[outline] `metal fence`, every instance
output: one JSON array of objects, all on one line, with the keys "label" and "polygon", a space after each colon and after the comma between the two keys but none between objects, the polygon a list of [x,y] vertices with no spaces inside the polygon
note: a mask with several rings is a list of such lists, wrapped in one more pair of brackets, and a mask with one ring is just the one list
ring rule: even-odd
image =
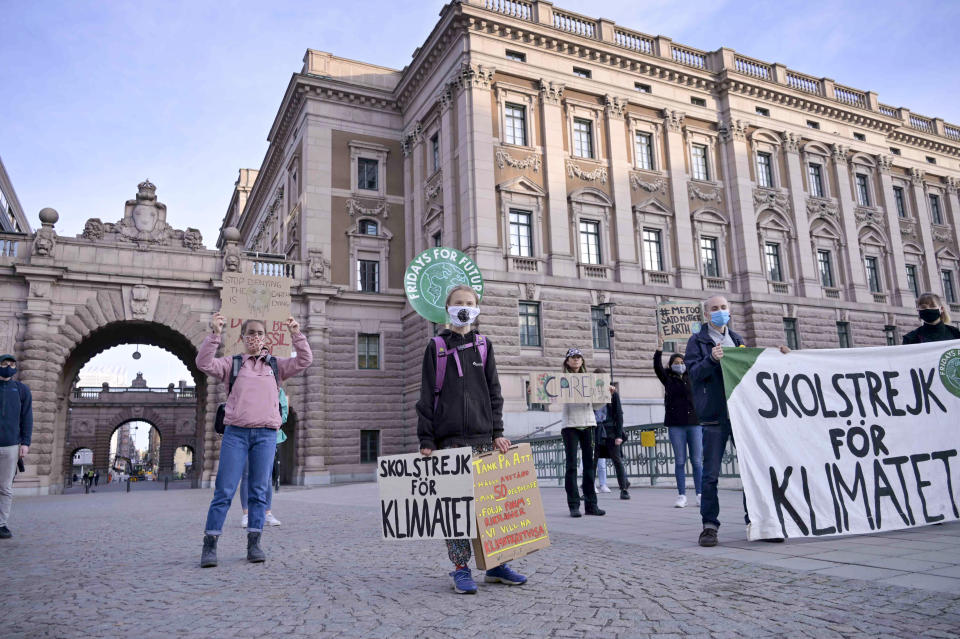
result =
[{"label": "metal fence", "polygon": [[[668,435],[668,429],[660,423],[624,427],[628,437],[622,446],[623,461],[629,478],[649,479],[650,485],[656,485],[658,480],[674,482],[674,467],[675,459]],[[539,480],[557,479],[558,485],[562,485],[565,472],[565,450],[561,436],[534,438],[522,440],[531,445],[535,465]],[[739,471],[735,451],[729,443],[722,460],[720,478],[739,478]],[[641,431],[654,431],[656,443],[651,447],[641,446],[640,437]],[[608,469],[608,476],[613,476],[614,470],[612,465],[607,459]],[[692,469],[688,459],[687,464],[687,476],[692,478]]]}]

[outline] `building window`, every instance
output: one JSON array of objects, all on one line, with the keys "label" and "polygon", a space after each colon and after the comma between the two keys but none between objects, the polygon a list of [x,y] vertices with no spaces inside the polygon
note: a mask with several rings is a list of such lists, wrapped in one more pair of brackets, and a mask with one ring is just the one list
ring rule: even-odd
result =
[{"label": "building window", "polygon": [[905,203],[904,191],[902,187],[894,186],[893,189],[897,213],[900,218],[907,218]]},{"label": "building window", "polygon": [[635,86],[635,90],[641,93],[645,93],[649,94],[653,92],[652,91],[651,85],[642,83],[636,82],[634,86]]},{"label": "building window", "polygon": [[573,67],[573,74],[578,77],[589,79],[592,77],[591,71],[583,68]]},{"label": "building window", "polygon": [[758,180],[760,187],[773,188],[773,179],[771,161],[771,154],[763,152],[757,152],[757,164]]},{"label": "building window", "polygon": [[945,269],[941,271],[941,275],[944,294],[944,300],[949,304],[957,304],[957,299],[953,277],[953,271]]},{"label": "building window", "polygon": [[509,60],[520,62],[526,62],[526,56],[524,53],[511,50],[507,49],[505,53],[505,57]]},{"label": "building window", "polygon": [[593,340],[593,348],[597,350],[609,350],[609,336],[606,316],[603,307],[591,307],[591,317]]},{"label": "building window", "polygon": [[879,266],[877,257],[871,256],[867,256],[864,261],[868,287],[871,293],[879,293],[882,291],[880,277]]},{"label": "building window", "polygon": [[812,120],[808,120],[807,119],[806,124],[807,127],[815,130],[819,130],[821,125],[817,122]]},{"label": "building window", "polygon": [[702,107],[706,107],[706,100],[703,98],[695,97],[691,97],[690,100],[691,104],[697,106]]},{"label": "building window", "polygon": [[800,348],[799,343],[799,339],[797,325],[797,320],[794,318],[783,318],[783,325],[786,342],[786,346],[792,350],[796,350]]},{"label": "building window", "polygon": [[358,369],[379,369],[379,358],[380,338],[380,334],[359,334],[357,350],[358,354]]},{"label": "building window", "polygon": [[920,294],[917,270],[917,266],[912,264],[906,264],[906,274],[908,287],[913,293],[916,298]]},{"label": "building window", "polygon": [[932,164],[936,164],[936,159],[932,156],[926,156],[925,158],[927,163]]},{"label": "building window", "polygon": [[833,272],[831,255],[830,250],[817,250],[818,267],[821,285],[826,288],[835,288],[835,281]]},{"label": "building window", "polygon": [[361,430],[360,435],[360,463],[376,463],[380,448],[380,430]]},{"label": "building window", "polygon": [[432,170],[437,171],[440,167],[440,152],[439,133],[435,133],[430,139],[432,160]]},{"label": "building window", "polygon": [[583,264],[601,264],[600,241],[600,223],[596,221],[582,220],[579,225],[580,240],[581,260]]},{"label": "building window", "polygon": [[870,206],[869,188],[869,184],[867,176],[863,174],[856,174],[855,178],[856,180],[857,199],[860,206]]},{"label": "building window", "polygon": [[661,234],[661,230],[643,228],[644,267],[646,271],[664,271],[664,265]]},{"label": "building window", "polygon": [[526,131],[526,110],[524,106],[512,104],[505,104],[505,143],[522,146],[527,146]]},{"label": "building window", "polygon": [[442,247],[442,231],[438,231],[432,236],[433,246],[436,247]]},{"label": "building window", "polygon": [[895,326],[890,325],[886,325],[884,328],[885,337],[887,346],[891,346],[898,345],[897,330]]},{"label": "building window", "polygon": [[364,260],[362,259],[357,261],[358,277],[357,275],[358,290],[362,292],[379,292],[379,261],[373,260]]},{"label": "building window", "polygon": [[702,270],[705,277],[720,277],[720,273],[718,255],[718,242],[717,238],[711,237],[701,237],[700,242]]},{"label": "building window", "polygon": [[510,209],[510,255],[521,257],[532,257],[531,213]]},{"label": "building window", "polygon": [[533,302],[519,302],[519,317],[520,343],[522,347],[540,347],[541,343],[540,318],[540,304]]},{"label": "building window", "polygon": [[770,117],[770,113],[769,109],[762,107],[758,106],[756,107],[755,108],[755,112],[759,115],[766,117]]},{"label": "building window", "polygon": [[944,224],[939,196],[935,194],[930,194],[929,198],[931,213],[931,219],[933,224],[940,225]]},{"label": "building window", "polygon": [[854,132],[853,137],[855,140],[865,142],[866,138],[865,134]]},{"label": "building window", "polygon": [[587,158],[594,158],[593,147],[593,138],[592,121],[576,118],[573,123],[574,133],[574,155],[578,157]]},{"label": "building window", "polygon": [[635,143],[636,163],[638,168],[648,170],[653,170],[653,165],[652,147],[651,140],[651,135],[648,133],[637,132],[635,136]]},{"label": "building window", "polygon": [[825,197],[822,174],[822,168],[820,164],[814,163],[810,163],[808,166],[809,188],[812,196],[817,197]]},{"label": "building window", "polygon": [[358,230],[360,234],[366,235],[370,235],[374,236],[378,235],[378,223],[374,221],[370,220],[360,220],[358,226]]},{"label": "building window", "polygon": [[895,155],[900,156],[902,151],[898,148],[894,147],[890,147],[889,149],[892,154]]},{"label": "building window", "polygon": [[765,253],[768,275],[768,279],[775,282],[783,282],[783,277],[780,253],[780,245],[776,243],[768,243],[765,244]]},{"label": "building window", "polygon": [[357,162],[358,172],[358,189],[378,191],[378,161],[366,158],[358,158]]},{"label": "building window", "polygon": [[837,329],[838,341],[840,348],[850,348],[852,345],[850,337],[849,324],[848,322],[836,322]]},{"label": "building window", "polygon": [[694,143],[691,148],[693,175],[693,179],[706,181],[710,179],[709,175],[707,159],[707,146]]}]

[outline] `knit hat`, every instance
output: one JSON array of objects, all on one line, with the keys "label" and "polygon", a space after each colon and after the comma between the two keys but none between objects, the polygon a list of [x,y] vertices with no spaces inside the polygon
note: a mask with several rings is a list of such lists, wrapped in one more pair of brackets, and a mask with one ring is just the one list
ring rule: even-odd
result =
[{"label": "knit hat", "polygon": [[577,356],[581,357],[583,356],[581,350],[575,347],[571,347],[567,352],[565,358],[568,358]]}]

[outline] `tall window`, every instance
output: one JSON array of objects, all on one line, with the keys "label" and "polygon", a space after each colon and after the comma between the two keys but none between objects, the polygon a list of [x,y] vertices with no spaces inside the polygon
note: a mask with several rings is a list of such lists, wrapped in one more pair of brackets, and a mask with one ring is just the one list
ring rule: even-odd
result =
[{"label": "tall window", "polygon": [[929,197],[931,213],[931,219],[933,224],[941,225],[944,224],[939,195],[934,194],[930,194]]},{"label": "tall window", "polygon": [[604,350],[609,349],[609,338],[608,327],[606,321],[606,316],[602,307],[591,307],[591,319],[593,339],[593,349]]},{"label": "tall window", "polygon": [[657,229],[649,229],[645,228],[643,232],[644,256],[644,269],[650,271],[664,271],[664,264],[661,235],[661,231]]},{"label": "tall window", "polygon": [[505,107],[505,143],[522,146],[527,146],[526,131],[526,111],[524,106],[507,103]]},{"label": "tall window", "polygon": [[812,196],[817,197],[825,197],[825,194],[823,185],[822,168],[820,164],[810,163],[808,166],[809,188]]},{"label": "tall window", "polygon": [[765,244],[765,253],[768,275],[768,279],[775,282],[783,282],[783,277],[780,254],[780,245],[776,243],[768,243]]},{"label": "tall window", "polygon": [[718,254],[718,242],[717,238],[711,237],[701,237],[700,242],[700,249],[703,275],[707,277],[720,277],[720,272]]},{"label": "tall window", "polygon": [[852,345],[850,337],[849,322],[836,322],[837,329],[838,341],[840,348],[850,348]]},{"label": "tall window", "polygon": [[786,342],[786,346],[792,350],[799,349],[799,339],[797,325],[797,320],[794,318],[783,318],[783,325]]},{"label": "tall window", "polygon": [[377,222],[370,220],[360,220],[358,227],[359,233],[366,235],[371,235],[375,236],[378,235],[378,226]]},{"label": "tall window", "polygon": [[380,430],[361,430],[360,435],[360,463],[375,463],[379,455],[380,445]]},{"label": "tall window", "polygon": [[540,307],[539,303],[533,302],[519,302],[519,318],[520,340],[521,346],[532,347],[538,347],[541,345],[540,316]]},{"label": "tall window", "polygon": [[832,266],[831,254],[829,250],[817,250],[818,268],[820,276],[821,285],[826,288],[833,288],[835,285],[835,281]]},{"label": "tall window", "polygon": [[855,179],[856,179],[857,199],[858,203],[862,206],[870,206],[869,188],[869,184],[867,176],[863,174],[856,174]]},{"label": "tall window", "polygon": [[359,334],[357,347],[358,357],[358,369],[379,369],[380,334]]},{"label": "tall window", "polygon": [[919,297],[920,293],[917,269],[917,266],[912,264],[906,264],[906,274],[908,287],[913,293],[915,297]]},{"label": "tall window", "polygon": [[773,188],[773,180],[771,160],[771,154],[763,152],[757,152],[757,164],[758,182],[761,187]]},{"label": "tall window", "polygon": [[531,219],[531,213],[522,211],[510,210],[510,255],[522,257],[532,257]]},{"label": "tall window", "polygon": [[587,158],[594,158],[593,145],[593,133],[591,121],[578,118],[574,120],[574,155],[578,157]]},{"label": "tall window", "polygon": [[694,179],[706,181],[710,179],[709,175],[707,159],[707,148],[705,145],[693,144],[691,150],[693,177]]},{"label": "tall window", "polygon": [[440,152],[439,133],[435,133],[431,138],[430,143],[431,143],[432,165],[432,170],[435,171],[440,168]]},{"label": "tall window", "polygon": [[361,260],[357,261],[357,280],[358,290],[364,292],[379,292],[379,261],[373,260]]},{"label": "tall window", "polygon": [[865,271],[869,290],[873,293],[877,293],[881,292],[881,287],[878,258],[873,256],[867,256],[864,261],[865,263]]},{"label": "tall window", "polygon": [[596,221],[582,220],[579,225],[581,258],[582,262],[586,264],[601,264],[600,241],[600,223]]},{"label": "tall window", "polygon": [[900,218],[905,218],[907,217],[905,201],[904,195],[904,191],[902,187],[895,186],[893,189],[897,213]]},{"label": "tall window", "polygon": [[653,166],[651,136],[649,133],[636,132],[635,149],[637,167],[641,169],[652,170]]},{"label": "tall window", "polygon": [[898,345],[899,341],[897,338],[897,331],[896,326],[890,325],[886,325],[884,328],[885,337],[887,346],[891,346]]},{"label": "tall window", "polygon": [[433,246],[436,247],[442,247],[442,231],[438,231],[432,236]]},{"label": "tall window", "polygon": [[358,170],[358,189],[378,191],[378,161],[373,159],[363,158],[358,158],[357,164]]},{"label": "tall window", "polygon": [[957,300],[952,271],[944,269],[941,272],[942,281],[945,301],[949,304],[956,304]]}]

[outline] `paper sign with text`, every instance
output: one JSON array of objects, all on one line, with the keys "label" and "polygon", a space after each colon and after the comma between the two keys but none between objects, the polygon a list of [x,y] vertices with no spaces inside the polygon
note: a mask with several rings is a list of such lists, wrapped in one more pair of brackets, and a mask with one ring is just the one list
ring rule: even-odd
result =
[{"label": "paper sign with text", "polygon": [[476,537],[474,502],[474,476],[472,470],[471,447],[436,450],[426,457],[418,453],[379,457],[377,461],[377,479],[380,499],[382,535],[384,539],[471,539]]},{"label": "paper sign with text", "polygon": [[[285,322],[290,315],[291,298],[290,289],[293,279],[254,274],[247,272],[224,272],[223,277],[223,287],[221,291],[221,312],[226,318],[227,322],[223,330],[224,356],[230,356],[245,352],[240,333],[242,322],[247,319],[259,319],[266,323],[266,344],[273,356],[280,357],[289,357],[291,353],[291,339]],[[246,270],[250,265],[245,263],[243,266]]]},{"label": "paper sign with text", "polygon": [[696,302],[687,302],[669,301],[657,305],[657,320],[659,336],[666,342],[671,341],[685,341],[693,334],[700,331],[702,319],[702,306]]},{"label": "paper sign with text", "polygon": [[479,569],[489,569],[546,547],[550,545],[544,511],[530,445],[526,443],[512,446],[505,455],[496,451],[474,456],[473,461],[475,484],[477,526],[480,540],[474,540],[475,558]]},{"label": "paper sign with text", "polygon": [[531,400],[535,403],[560,405],[571,403],[609,403],[611,399],[610,390],[610,376],[606,374],[580,373],[533,373],[529,374],[529,380],[532,396]]}]

